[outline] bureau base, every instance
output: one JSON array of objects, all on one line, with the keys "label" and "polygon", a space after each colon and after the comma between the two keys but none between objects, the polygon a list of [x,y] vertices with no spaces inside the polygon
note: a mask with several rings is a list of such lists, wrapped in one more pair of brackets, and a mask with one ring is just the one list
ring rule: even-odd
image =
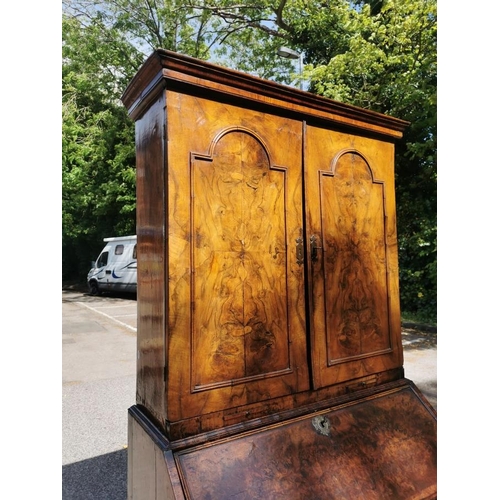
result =
[{"label": "bureau base", "polygon": [[128,500],[207,499],[269,500],[286,499],[354,499],[358,498],[379,500],[400,499],[431,499],[437,496],[436,435],[436,413],[412,381],[404,379],[367,395],[353,396],[352,400],[301,415],[255,429],[239,431],[232,435],[228,432],[218,438],[200,436],[193,447],[189,440],[170,443],[137,405],[129,408]]}]

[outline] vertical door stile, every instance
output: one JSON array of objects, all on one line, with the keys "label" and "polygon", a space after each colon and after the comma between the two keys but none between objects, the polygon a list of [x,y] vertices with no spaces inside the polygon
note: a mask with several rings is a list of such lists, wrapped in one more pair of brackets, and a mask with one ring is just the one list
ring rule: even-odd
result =
[{"label": "vertical door stile", "polygon": [[304,267],[305,277],[306,297],[306,324],[308,355],[308,364],[311,390],[321,386],[321,371],[317,369],[321,364],[321,360],[318,355],[320,351],[317,333],[315,326],[318,322],[315,318],[315,310],[317,287],[321,285],[315,282],[315,270],[311,256],[311,249],[310,242],[313,234],[318,233],[318,229],[315,225],[313,215],[317,209],[318,197],[314,185],[314,180],[317,175],[314,163],[309,158],[314,154],[312,150],[309,146],[308,133],[308,124],[304,119],[303,124],[303,138],[302,155],[303,177],[303,202],[304,212],[303,217],[304,223],[304,253],[306,265]]},{"label": "vertical door stile", "polygon": [[314,364],[313,355],[313,350],[312,346],[314,341],[311,328],[312,323],[310,314],[311,308],[307,305],[311,303],[312,294],[311,293],[310,268],[309,249],[308,243],[309,233],[308,227],[309,225],[308,216],[308,197],[306,196],[307,188],[307,164],[306,160],[307,152],[307,142],[306,138],[307,130],[307,123],[305,119],[302,122],[302,143],[301,154],[302,176],[302,207],[303,211],[302,216],[302,230],[304,267],[304,291],[305,309],[304,313],[306,330],[307,362],[310,389],[314,388],[314,377],[313,368]]}]

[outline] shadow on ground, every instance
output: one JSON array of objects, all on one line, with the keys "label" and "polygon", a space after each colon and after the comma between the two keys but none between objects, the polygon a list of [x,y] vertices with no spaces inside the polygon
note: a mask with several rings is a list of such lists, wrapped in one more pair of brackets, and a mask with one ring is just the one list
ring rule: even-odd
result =
[{"label": "shadow on ground", "polygon": [[402,343],[405,350],[419,349],[422,350],[433,348],[437,348],[437,332],[430,331],[425,331],[421,329],[414,328],[408,327],[403,326],[401,331],[402,337]]},{"label": "shadow on ground", "polygon": [[119,451],[103,455],[71,464],[63,466],[62,471],[62,500],[127,500],[127,449]]}]

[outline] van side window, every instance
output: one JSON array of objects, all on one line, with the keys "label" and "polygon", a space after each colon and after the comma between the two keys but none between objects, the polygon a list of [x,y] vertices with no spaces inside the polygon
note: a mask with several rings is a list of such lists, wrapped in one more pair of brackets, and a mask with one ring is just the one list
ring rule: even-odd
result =
[{"label": "van side window", "polygon": [[133,259],[137,259],[137,252],[136,245],[134,245],[133,250]]},{"label": "van side window", "polygon": [[109,252],[103,252],[100,256],[97,262],[96,267],[99,268],[107,265],[108,260],[108,256]]},{"label": "van side window", "polygon": [[125,245],[120,244],[115,246],[115,255],[121,255],[123,254],[124,246]]}]

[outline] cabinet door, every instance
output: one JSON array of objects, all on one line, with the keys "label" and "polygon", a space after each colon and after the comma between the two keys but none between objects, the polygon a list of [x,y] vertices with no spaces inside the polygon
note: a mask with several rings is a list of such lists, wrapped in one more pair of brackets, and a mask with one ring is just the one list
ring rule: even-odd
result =
[{"label": "cabinet door", "polygon": [[171,421],[255,403],[294,393],[309,388],[305,334],[305,303],[304,268],[300,243],[302,236],[302,123],[295,121],[175,92],[167,92],[168,192],[168,283],[169,289],[168,364],[168,416]]},{"label": "cabinet door", "polygon": [[316,388],[372,375],[402,366],[398,296],[397,251],[394,192],[393,161],[394,150],[392,144],[309,126],[306,132],[305,163],[306,177],[307,237],[309,245],[310,300],[313,377]]}]

